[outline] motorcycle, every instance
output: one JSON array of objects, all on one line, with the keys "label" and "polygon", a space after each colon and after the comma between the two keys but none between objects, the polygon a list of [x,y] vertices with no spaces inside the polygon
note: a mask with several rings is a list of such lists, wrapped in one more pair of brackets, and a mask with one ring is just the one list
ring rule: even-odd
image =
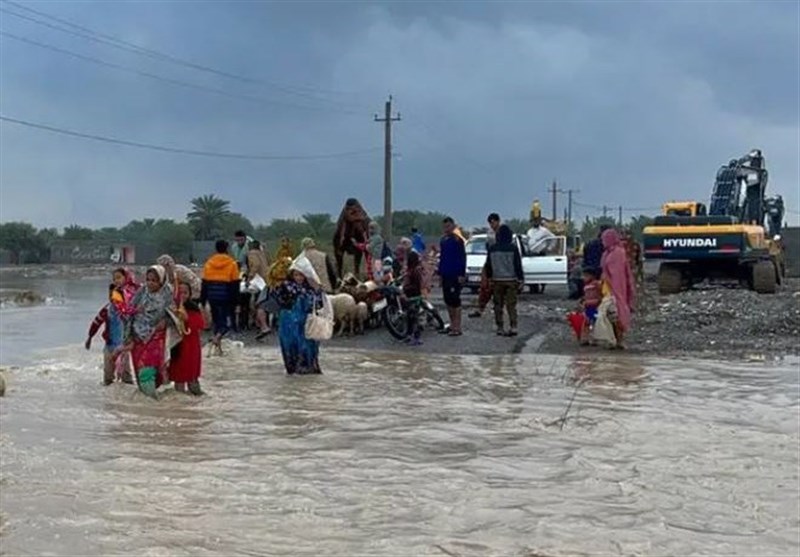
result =
[{"label": "motorcycle", "polygon": [[440,331],[445,330],[445,323],[435,306],[427,300],[420,297],[408,300],[404,305],[402,291],[397,284],[381,287],[376,291],[380,297],[372,306],[374,315],[380,315],[384,325],[392,336],[398,340],[406,340],[410,334],[407,315],[408,309],[407,304],[415,304],[418,313],[422,329],[431,328]]}]

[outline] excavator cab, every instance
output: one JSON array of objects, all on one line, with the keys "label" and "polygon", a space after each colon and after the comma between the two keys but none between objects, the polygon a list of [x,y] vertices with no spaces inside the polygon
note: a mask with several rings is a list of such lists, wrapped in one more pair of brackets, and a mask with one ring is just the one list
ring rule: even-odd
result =
[{"label": "excavator cab", "polygon": [[692,217],[701,216],[705,216],[707,213],[706,206],[702,203],[694,201],[689,201],[685,202],[668,202],[663,205],[663,215],[666,216]]}]

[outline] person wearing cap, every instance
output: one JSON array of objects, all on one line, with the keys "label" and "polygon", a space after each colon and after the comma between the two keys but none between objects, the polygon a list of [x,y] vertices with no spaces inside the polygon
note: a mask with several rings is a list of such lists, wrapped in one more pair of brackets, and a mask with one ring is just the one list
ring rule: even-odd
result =
[{"label": "person wearing cap", "polygon": [[335,268],[332,260],[329,255],[318,249],[314,239],[307,237],[301,241],[302,255],[304,255],[310,262],[319,279],[320,286],[325,293],[332,294],[336,285],[337,281]]}]

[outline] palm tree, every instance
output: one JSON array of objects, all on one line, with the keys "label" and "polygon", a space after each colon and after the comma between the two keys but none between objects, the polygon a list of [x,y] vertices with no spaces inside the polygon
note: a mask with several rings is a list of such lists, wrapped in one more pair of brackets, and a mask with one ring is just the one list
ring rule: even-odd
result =
[{"label": "palm tree", "polygon": [[335,229],[335,225],[330,214],[326,213],[322,213],[316,214],[308,213],[302,215],[302,218],[311,230],[312,236],[318,240],[322,238],[329,239],[327,238],[333,236]]},{"label": "palm tree", "polygon": [[188,221],[194,232],[196,240],[211,240],[220,235],[224,226],[225,219],[230,215],[230,202],[217,197],[212,194],[196,198],[191,201],[192,207],[192,211],[187,214]]}]

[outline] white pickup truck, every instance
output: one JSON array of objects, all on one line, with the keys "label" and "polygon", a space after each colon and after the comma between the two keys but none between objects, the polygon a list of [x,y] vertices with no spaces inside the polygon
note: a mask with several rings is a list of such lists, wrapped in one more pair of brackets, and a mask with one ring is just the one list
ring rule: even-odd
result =
[{"label": "white pickup truck", "polygon": [[[560,285],[568,285],[568,258],[566,254],[566,237],[558,236],[550,242],[551,246],[544,255],[533,255],[528,253],[526,236],[515,235],[514,241],[522,256],[522,262],[526,285],[532,293],[538,293],[544,291],[544,287],[549,284]],[[486,235],[473,235],[466,243],[467,263],[467,287],[476,293],[480,286],[480,276],[487,257]]]}]

